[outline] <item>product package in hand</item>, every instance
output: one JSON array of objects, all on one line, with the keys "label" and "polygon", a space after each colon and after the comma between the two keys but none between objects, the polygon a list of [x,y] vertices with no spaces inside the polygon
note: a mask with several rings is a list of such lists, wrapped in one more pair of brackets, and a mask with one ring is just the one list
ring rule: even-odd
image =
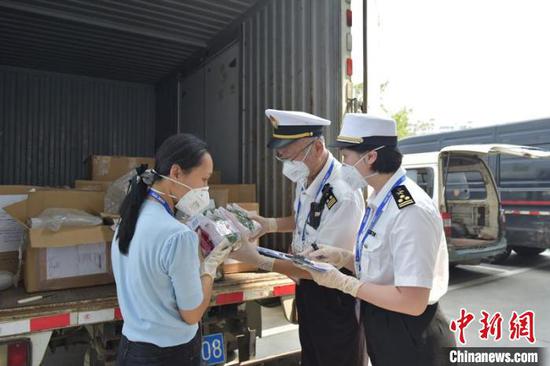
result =
[{"label": "product package in hand", "polygon": [[199,235],[199,240],[203,256],[208,255],[212,249],[218,245],[222,240],[227,239],[232,243],[237,245],[242,238],[247,238],[260,229],[259,224],[248,218],[248,213],[236,204],[232,204],[225,208],[221,207],[213,210],[209,210],[200,215],[193,216],[186,224]]},{"label": "product package in hand", "polygon": [[238,205],[238,204],[232,203],[227,205],[227,209],[237,221],[237,222],[241,227],[241,231],[245,233],[250,237],[256,235],[261,229],[260,224],[253,220],[248,217],[248,212]]},{"label": "product package in hand", "polygon": [[237,243],[241,237],[241,234],[238,228],[228,219],[221,214],[219,209],[208,211],[200,215],[193,216],[186,224],[198,233],[202,252],[204,256],[208,255],[212,249],[226,239],[231,243]]}]

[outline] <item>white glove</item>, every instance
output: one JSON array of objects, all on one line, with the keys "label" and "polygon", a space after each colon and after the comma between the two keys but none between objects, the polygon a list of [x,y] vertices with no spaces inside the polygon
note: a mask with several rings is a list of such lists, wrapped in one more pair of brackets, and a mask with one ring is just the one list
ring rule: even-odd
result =
[{"label": "white glove", "polygon": [[231,253],[230,258],[243,262],[253,264],[257,266],[261,269],[267,271],[272,271],[273,267],[274,259],[269,257],[264,256],[258,253],[257,249],[257,245],[249,241],[242,239],[240,248]]},{"label": "white glove", "polygon": [[316,283],[325,287],[337,289],[354,297],[357,297],[357,293],[362,284],[357,278],[343,274],[335,267],[326,263],[316,263],[327,269],[326,272],[317,271],[304,266],[296,265],[296,266],[309,272]]},{"label": "white glove", "polygon": [[249,218],[259,223],[261,227],[259,231],[249,238],[250,241],[254,241],[266,234],[270,233],[274,233],[278,231],[278,226],[276,218],[265,218],[256,214],[249,212],[248,215]]},{"label": "white glove", "polygon": [[306,257],[315,261],[320,262],[328,263],[334,266],[339,269],[349,264],[353,264],[354,258],[354,254],[350,251],[340,248],[331,246],[323,245],[318,245],[319,249],[317,251],[311,247],[302,253],[300,254]]},{"label": "white glove", "polygon": [[201,269],[201,276],[207,275],[214,279],[216,275],[216,271],[220,264],[222,264],[231,252],[233,245],[226,239],[225,239],[217,245],[209,254],[205,259],[202,264]]}]

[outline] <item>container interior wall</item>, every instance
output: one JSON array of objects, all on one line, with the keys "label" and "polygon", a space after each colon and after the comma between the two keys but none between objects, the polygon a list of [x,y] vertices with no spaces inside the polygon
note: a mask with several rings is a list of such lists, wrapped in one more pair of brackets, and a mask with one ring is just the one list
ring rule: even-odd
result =
[{"label": "container interior wall", "polygon": [[155,133],[155,146],[157,149],[167,137],[177,132],[178,116],[178,81],[176,76],[172,76],[164,79],[157,83],[155,87],[156,91],[156,121],[154,129]]},{"label": "container interior wall", "polygon": [[241,151],[239,109],[240,95],[239,89],[240,81],[240,42],[234,42],[209,59],[196,71],[181,81],[181,108],[180,131],[195,134],[207,142],[214,161],[214,169],[221,171],[224,183],[234,184],[241,182]]},{"label": "container interior wall", "polygon": [[88,169],[85,161],[90,154],[111,155],[152,156],[154,152],[155,118],[155,90],[154,85],[124,82],[10,67],[0,65],[0,184],[25,184],[55,186],[71,185],[75,179],[88,179]]},{"label": "container interior wall", "polygon": [[[265,117],[264,110],[270,108],[306,111],[330,119],[332,124],[325,135],[330,143],[337,135],[341,118],[341,68],[340,1],[330,0],[280,0],[269,2],[255,14],[244,21],[242,34],[243,70],[242,99],[243,183],[257,183],[261,214],[270,217],[292,215],[292,184],[282,176],[281,166],[266,147],[272,132],[272,127]],[[281,250],[287,249],[289,237],[273,236],[267,240],[267,246]]]}]

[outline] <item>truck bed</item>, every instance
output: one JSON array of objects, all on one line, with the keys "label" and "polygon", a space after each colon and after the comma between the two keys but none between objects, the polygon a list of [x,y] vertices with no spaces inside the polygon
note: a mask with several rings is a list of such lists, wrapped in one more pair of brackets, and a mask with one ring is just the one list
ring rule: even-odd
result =
[{"label": "truck bed", "polygon": [[[114,285],[100,286],[29,294],[22,288],[14,288],[0,292],[0,328],[10,322],[14,322],[24,319],[32,319],[59,314],[77,314],[78,320],[83,313],[92,312],[104,309],[118,309],[118,304],[116,296],[116,289]],[[213,306],[294,294],[294,282],[284,275],[270,272],[271,273],[249,273],[227,274],[223,280],[215,282],[211,304]],[[27,304],[17,304],[17,300],[38,295],[44,295],[44,299]],[[72,320],[70,326],[74,326]]]}]

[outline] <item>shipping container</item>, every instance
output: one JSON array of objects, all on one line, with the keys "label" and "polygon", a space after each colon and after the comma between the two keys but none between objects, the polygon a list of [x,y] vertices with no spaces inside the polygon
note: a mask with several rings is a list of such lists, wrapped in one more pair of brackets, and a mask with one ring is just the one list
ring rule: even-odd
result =
[{"label": "shipping container", "polygon": [[[271,124],[266,121],[263,110],[270,108],[307,111],[329,119],[333,122],[327,133],[328,140],[336,136],[347,101],[344,90],[351,90],[351,33],[350,0],[217,0],[94,2],[79,0],[51,1],[30,0],[0,1],[0,185],[23,185],[56,187],[73,186],[75,180],[89,179],[88,158],[93,155],[151,156],[166,137],[178,132],[192,132],[207,142],[224,183],[256,184],[261,214],[267,216],[291,215],[292,185],[281,175],[281,167],[266,146],[271,133]],[[289,236],[275,235],[263,244],[281,250],[287,249]],[[32,365],[38,364],[48,342],[43,340],[32,346]],[[16,309],[9,309],[0,324],[8,319],[24,322]],[[286,286],[282,290],[266,291],[267,296],[292,295],[293,288]],[[32,331],[24,327],[11,330],[11,338]],[[66,312],[79,307],[77,300],[68,307],[57,310]],[[115,306],[110,298],[107,313]],[[57,311],[49,304],[48,313]]]}]

